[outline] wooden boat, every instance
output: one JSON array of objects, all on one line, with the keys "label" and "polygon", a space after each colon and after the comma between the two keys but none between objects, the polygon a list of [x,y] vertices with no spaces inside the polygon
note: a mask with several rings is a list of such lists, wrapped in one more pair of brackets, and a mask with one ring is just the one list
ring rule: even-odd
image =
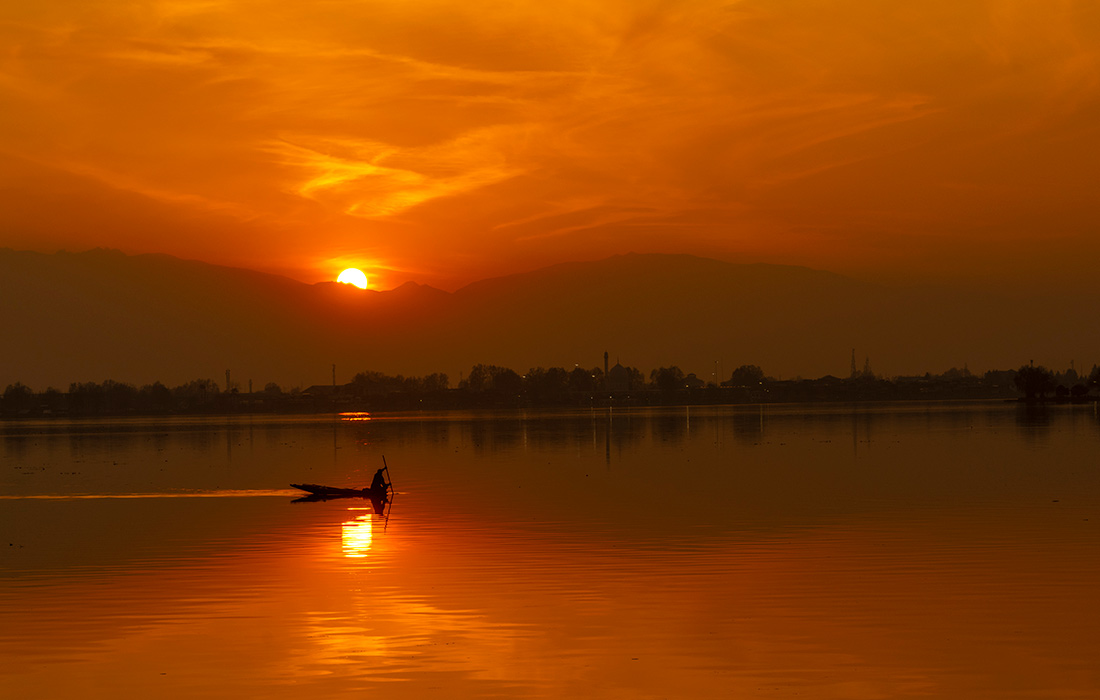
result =
[{"label": "wooden boat", "polygon": [[390,501],[390,496],[393,491],[392,483],[385,482],[382,473],[389,474],[388,466],[383,455],[383,469],[377,472],[372,485],[377,486],[359,489],[335,487],[313,484],[290,484],[291,487],[305,491],[310,494],[293,502],[314,501],[343,498],[361,498],[370,499],[376,510],[380,512],[382,507]]},{"label": "wooden boat", "polygon": [[335,487],[312,484],[290,484],[290,486],[307,492],[314,496],[325,498],[348,498],[355,497],[386,501],[387,499],[388,486],[377,489],[365,488],[359,489]]}]

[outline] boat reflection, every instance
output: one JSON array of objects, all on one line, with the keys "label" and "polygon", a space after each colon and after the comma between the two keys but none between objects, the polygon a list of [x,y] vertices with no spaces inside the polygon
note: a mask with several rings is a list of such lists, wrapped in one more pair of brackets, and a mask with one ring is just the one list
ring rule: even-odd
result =
[{"label": "boat reflection", "polygon": [[362,500],[368,500],[371,504],[373,512],[381,516],[386,515],[387,506],[392,501],[384,494],[368,493],[316,493],[293,499],[291,503],[300,503],[323,502],[333,500],[347,500],[351,499]]},{"label": "boat reflection", "polygon": [[392,507],[392,500],[383,495],[368,491],[357,494],[349,493],[314,493],[304,497],[294,499],[291,503],[320,502],[334,500],[369,500],[370,508],[352,506],[347,509],[352,512],[362,512],[351,520],[342,524],[342,543],[344,556],[350,558],[365,558],[370,549],[373,535],[373,524],[376,519],[382,519],[383,531],[388,527],[389,511]]}]

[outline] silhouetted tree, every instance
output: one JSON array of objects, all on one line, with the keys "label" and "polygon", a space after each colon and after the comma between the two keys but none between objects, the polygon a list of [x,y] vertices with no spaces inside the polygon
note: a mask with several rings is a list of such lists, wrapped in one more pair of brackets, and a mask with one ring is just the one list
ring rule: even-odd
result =
[{"label": "silhouetted tree", "polygon": [[62,411],[65,406],[65,395],[57,389],[51,386],[42,394],[42,399],[43,407],[50,413],[57,413]]},{"label": "silhouetted tree", "polygon": [[872,380],[876,378],[871,368],[869,356],[865,358],[864,365],[859,377],[860,378],[865,379]]},{"label": "silhouetted tree", "polygon": [[753,365],[743,365],[734,370],[728,383],[733,386],[754,386],[758,385],[764,380],[765,376],[763,371],[759,366]]},{"label": "silhouetted tree", "polygon": [[1063,385],[1068,388],[1081,381],[1081,378],[1074,368],[1070,368],[1062,372],[1054,372],[1054,383],[1057,385]]},{"label": "silhouetted tree", "polygon": [[172,391],[173,395],[186,396],[199,396],[212,395],[220,393],[220,387],[213,379],[196,379],[176,387]]},{"label": "silhouetted tree", "polygon": [[281,395],[283,392],[279,384],[272,382],[268,382],[264,387],[263,391],[265,394],[276,395]]},{"label": "silhouetted tree", "polygon": [[34,405],[34,395],[31,389],[19,382],[7,386],[3,394],[0,398],[5,413],[17,415],[24,412],[29,412]]},{"label": "silhouetted tree", "polygon": [[396,389],[394,380],[379,371],[365,371],[355,374],[350,385],[350,389],[354,396],[361,397],[386,395]]},{"label": "silhouetted tree", "polygon": [[424,377],[423,384],[423,390],[426,392],[432,392],[445,391],[449,386],[449,380],[447,374],[443,373],[433,373]]},{"label": "silhouetted tree", "polygon": [[666,395],[674,393],[684,388],[684,374],[680,368],[675,366],[657,368],[651,372],[650,379],[657,389]]},{"label": "silhouetted tree", "polygon": [[1012,370],[988,370],[983,377],[983,381],[987,384],[997,387],[1006,387],[1014,384],[1016,373]]},{"label": "silhouetted tree", "polygon": [[68,398],[70,410],[77,413],[102,413],[104,405],[104,395],[103,388],[95,382],[70,383],[68,394]]},{"label": "silhouetted tree", "polygon": [[469,376],[460,383],[460,387],[473,392],[488,392],[505,395],[518,395],[523,389],[523,380],[514,370],[493,365],[477,364],[471,370]]},{"label": "silhouetted tree", "polygon": [[505,368],[495,368],[499,371],[494,372],[492,376],[492,391],[500,394],[517,395],[522,392],[523,384],[523,379],[513,370]]},{"label": "silhouetted tree", "polygon": [[541,367],[532,367],[523,375],[524,389],[527,394],[538,398],[546,393],[546,380],[547,370]]},{"label": "silhouetted tree", "polygon": [[147,408],[158,411],[172,410],[174,404],[171,392],[165,385],[158,381],[150,385],[143,386],[138,392],[138,400],[139,404]]},{"label": "silhouetted tree", "polygon": [[105,380],[102,385],[105,410],[110,413],[122,413],[131,411],[134,407],[138,392],[136,388],[132,385],[112,380]]},{"label": "silhouetted tree", "polygon": [[560,402],[569,389],[570,385],[570,376],[562,367],[552,367],[548,369],[539,367],[529,369],[524,378],[524,390],[533,401],[540,402]]},{"label": "silhouetted tree", "polygon": [[418,395],[423,392],[424,383],[422,377],[414,376],[405,377],[399,374],[395,377],[400,383],[396,391]]},{"label": "silhouetted tree", "polygon": [[594,367],[590,370],[591,386],[591,390],[601,390],[605,388],[604,373],[602,368],[598,367]]},{"label": "silhouetted tree", "polygon": [[213,379],[196,379],[172,389],[172,396],[180,408],[189,409],[204,408],[211,405],[220,393],[219,385]]},{"label": "silhouetted tree", "polygon": [[1046,393],[1054,389],[1054,376],[1052,372],[1041,366],[1035,366],[1030,364],[1022,366],[1017,372],[1014,381],[1017,389],[1025,393],[1027,399],[1043,398]]},{"label": "silhouetted tree", "polygon": [[492,374],[491,372],[492,366],[483,364],[477,364],[471,370],[468,376],[460,382],[460,387],[473,392],[482,392],[487,391],[491,388]]},{"label": "silhouetted tree", "polygon": [[578,392],[589,392],[593,390],[592,381],[592,377],[590,371],[577,367],[569,373],[569,384],[570,390]]},{"label": "silhouetted tree", "polygon": [[957,381],[970,378],[973,376],[969,369],[964,365],[964,369],[960,369],[953,367],[940,375],[940,379],[947,381]]}]

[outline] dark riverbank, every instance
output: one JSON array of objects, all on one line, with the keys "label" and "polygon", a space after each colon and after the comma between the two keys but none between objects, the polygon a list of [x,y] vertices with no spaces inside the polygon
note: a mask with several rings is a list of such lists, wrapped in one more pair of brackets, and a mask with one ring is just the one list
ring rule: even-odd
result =
[{"label": "dark riverbank", "polygon": [[868,378],[842,379],[829,377],[813,380],[761,380],[751,386],[658,386],[646,382],[636,389],[562,388],[550,392],[521,381],[510,387],[502,386],[420,389],[400,386],[370,387],[355,384],[318,386],[286,392],[274,389],[260,392],[221,391],[213,382],[200,382],[172,390],[159,385],[137,389],[129,385],[114,383],[73,385],[68,392],[5,392],[2,415],[7,420],[103,416],[141,416],[207,414],[294,414],[350,412],[430,410],[618,407],[784,403],[986,400],[1005,400],[1032,403],[1090,403],[1098,400],[1095,392],[1054,389],[1050,396],[1023,397],[1010,380],[973,376],[947,380],[932,377],[900,378],[892,380]]}]

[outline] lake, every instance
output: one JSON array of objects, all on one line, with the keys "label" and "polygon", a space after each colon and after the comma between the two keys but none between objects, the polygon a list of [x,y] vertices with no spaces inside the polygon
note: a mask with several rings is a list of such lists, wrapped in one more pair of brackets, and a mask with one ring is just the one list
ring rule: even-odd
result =
[{"label": "lake", "polygon": [[[1096,698],[1100,692],[1100,424],[1096,407],[910,403],[852,406],[755,406],[554,412],[143,419],[0,423],[0,697],[302,698],[542,697],[655,698]],[[397,494],[383,514],[361,499],[298,504],[290,482],[365,487],[385,456]]]}]

